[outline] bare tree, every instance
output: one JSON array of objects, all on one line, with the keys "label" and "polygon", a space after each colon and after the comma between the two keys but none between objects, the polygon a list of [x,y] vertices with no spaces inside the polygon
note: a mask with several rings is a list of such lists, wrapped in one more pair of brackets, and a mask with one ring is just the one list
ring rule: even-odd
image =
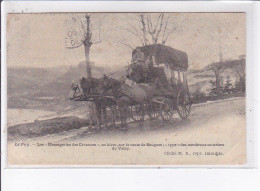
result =
[{"label": "bare tree", "polygon": [[[66,25],[67,29],[65,37],[65,47],[69,49],[73,49],[78,48],[82,46],[84,46],[84,52],[86,61],[86,65],[87,77],[92,77],[90,57],[89,58],[90,50],[91,46],[93,45],[101,42],[101,28],[103,19],[102,15],[101,17],[93,18],[95,15],[87,13],[85,14],[74,14],[70,16],[66,19]],[[101,109],[97,103],[89,102],[88,103],[89,115],[91,123],[91,126],[92,124],[98,121],[97,118],[98,114],[101,110]],[[101,120],[101,116],[99,116],[99,121]]]},{"label": "bare tree", "polygon": [[[166,20],[166,22],[164,26],[164,28],[162,34],[162,40],[161,38],[162,44],[165,44],[166,43],[168,39],[177,28],[175,25],[176,24],[168,24],[169,22],[170,16],[168,16]],[[174,18],[175,21],[176,17],[176,15]]]},{"label": "bare tree", "polygon": [[[154,13],[140,13],[142,14],[138,14],[135,18],[132,17],[125,20],[128,25],[129,26],[122,28],[128,33],[136,38],[142,46],[144,46],[152,44],[166,44],[166,43],[169,38],[177,28],[176,17],[169,14],[163,13],[158,14]],[[128,40],[124,39],[118,41],[120,42],[120,43],[132,49],[136,46],[136,45]],[[129,22],[129,20],[131,20],[134,22]]]},{"label": "bare tree", "polygon": [[241,55],[238,60],[235,60],[231,62],[230,66],[235,72],[239,80],[240,92],[245,92],[245,84],[246,78],[245,61],[245,55]]},{"label": "bare tree", "polygon": [[140,14],[139,17],[140,21],[139,22],[141,23],[141,27],[140,28],[142,31],[143,37],[143,41],[144,41],[143,45],[147,45],[150,44],[150,43],[147,37],[147,29],[145,21],[145,17],[144,19],[145,15],[144,14]]},{"label": "bare tree", "polygon": [[[67,18],[66,22],[67,26],[67,32],[65,38],[65,47],[69,49],[72,49],[84,46],[84,50],[86,62],[87,76],[91,78],[91,64],[89,55],[91,46],[94,44],[100,43],[102,41],[101,38],[101,34],[100,36],[102,23],[103,18],[101,18],[95,19],[95,24],[94,26],[92,20],[93,15],[86,13],[83,18],[79,15],[78,14],[74,14],[68,18]],[[95,41],[93,39],[93,33],[95,33],[96,34]]]},{"label": "bare tree", "polygon": [[206,70],[211,71],[213,72],[215,76],[215,80],[217,93],[219,93],[219,92],[221,88],[221,74],[228,68],[228,64],[225,64],[227,63],[220,61],[222,62],[217,62],[209,64],[206,68]]},{"label": "bare tree", "polygon": [[240,84],[240,90],[241,92],[245,92],[246,75],[245,64],[245,55],[241,55],[243,56],[240,56],[240,62],[236,70],[236,72],[239,78]]},{"label": "bare tree", "polygon": [[151,15],[149,14],[146,15],[146,20],[148,28],[148,32],[150,35],[152,39],[153,44],[157,44],[158,43],[158,39],[160,34],[161,33],[164,20],[164,14],[160,14],[157,19],[156,24],[152,22]]},{"label": "bare tree", "polygon": [[221,88],[221,75],[224,71],[230,67],[229,62],[224,62],[223,60],[223,56],[221,44],[221,31],[219,26],[218,29],[218,39],[217,37],[218,42],[219,54],[218,53],[219,58],[219,62],[215,62],[210,64],[206,67],[206,71],[207,70],[214,72],[216,81],[215,80],[216,86],[217,95],[219,95]]}]

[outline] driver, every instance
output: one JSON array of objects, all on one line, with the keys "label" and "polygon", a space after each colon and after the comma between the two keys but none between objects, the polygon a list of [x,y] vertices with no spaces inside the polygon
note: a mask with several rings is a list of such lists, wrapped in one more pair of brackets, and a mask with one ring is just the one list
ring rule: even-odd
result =
[{"label": "driver", "polygon": [[132,59],[131,63],[132,61],[132,64],[136,64],[138,67],[138,65],[142,65],[145,61],[145,56],[143,52],[140,51],[142,50],[138,47],[136,48],[136,52],[133,56]]},{"label": "driver", "polygon": [[145,79],[143,67],[145,63],[145,56],[143,52],[141,51],[140,47],[137,47],[136,49],[136,53],[133,55],[131,63],[132,63],[133,74],[134,72],[135,76],[139,76],[138,79],[135,79],[135,82],[140,83],[145,81]]}]

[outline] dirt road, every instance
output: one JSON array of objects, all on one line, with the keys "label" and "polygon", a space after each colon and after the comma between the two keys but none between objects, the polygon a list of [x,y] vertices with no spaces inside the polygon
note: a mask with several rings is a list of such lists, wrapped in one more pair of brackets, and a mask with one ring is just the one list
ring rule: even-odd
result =
[{"label": "dirt road", "polygon": [[[167,134],[172,133],[176,136],[181,136],[181,134],[186,132],[192,134],[196,133],[199,127],[199,131],[205,130],[200,128],[206,127],[205,131],[213,131],[211,124],[223,122],[227,117],[231,119],[234,117],[240,117],[245,118],[245,102],[244,98],[237,98],[230,100],[226,100],[203,104],[198,105],[194,105],[192,108],[191,114],[188,119],[184,120],[180,119],[177,113],[174,116],[171,122],[166,122],[161,119],[156,120],[152,120],[146,119],[143,128],[138,123],[130,121],[128,131],[126,132],[116,129],[96,131],[97,130],[89,131],[87,126],[80,129],[75,129],[70,131],[58,133],[59,134],[45,136],[32,139],[33,140],[44,140],[48,139],[57,142],[81,140],[92,139],[104,139],[104,137],[114,138],[120,136],[123,138],[134,137],[139,136],[144,137],[157,136],[165,133]],[[221,130],[220,126],[219,128],[214,130]]]},{"label": "dirt road", "polygon": [[[25,143],[29,143],[30,147],[15,147],[12,141],[8,146],[8,150],[12,163],[21,163],[15,156],[18,152],[25,157],[22,161],[26,164],[30,162],[37,164],[41,161],[45,164],[59,164],[57,163],[71,164],[167,164],[241,164],[245,162],[245,145],[246,131],[245,98],[236,98],[232,99],[192,106],[191,116],[185,120],[180,120],[177,113],[170,123],[162,120],[146,120],[143,127],[140,127],[138,123],[130,123],[127,133],[117,129],[97,131],[91,132],[84,127],[80,129],[73,130],[52,135],[25,140]],[[225,146],[215,147],[196,147],[188,146],[188,144],[222,144]],[[158,157],[168,153],[173,154],[180,151],[189,152],[187,156],[170,156]],[[118,144],[126,145],[132,144],[135,145],[128,150],[119,150]],[[107,144],[103,147],[84,147],[84,144]],[[211,153],[221,152],[220,156],[205,156],[206,151]],[[58,146],[60,143],[75,144],[74,148],[63,146]],[[166,144],[166,148],[156,147],[156,144]],[[204,153],[198,157],[193,152]],[[146,145],[143,147],[134,146],[142,143]],[[47,145],[51,142],[54,146]],[[36,145],[41,143],[43,147]],[[176,145],[171,147],[169,144]],[[35,157],[39,155],[40,159]],[[114,144],[115,150],[112,149]]]}]

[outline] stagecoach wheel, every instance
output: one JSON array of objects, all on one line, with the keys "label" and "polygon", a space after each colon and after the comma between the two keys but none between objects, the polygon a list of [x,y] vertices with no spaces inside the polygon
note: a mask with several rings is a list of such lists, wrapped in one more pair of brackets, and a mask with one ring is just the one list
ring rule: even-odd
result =
[{"label": "stagecoach wheel", "polygon": [[178,92],[177,101],[177,110],[179,115],[182,119],[186,119],[189,115],[191,110],[191,101],[190,97],[188,93],[183,91],[184,90],[182,90]]},{"label": "stagecoach wheel", "polygon": [[147,113],[149,117],[151,120],[158,119],[160,115],[160,108],[159,104],[155,103],[151,103],[147,105]]},{"label": "stagecoach wheel", "polygon": [[161,118],[165,121],[170,121],[172,119],[173,111],[173,105],[171,100],[167,98],[166,97],[163,101],[163,102],[160,107],[160,112]]},{"label": "stagecoach wheel", "polygon": [[142,107],[139,105],[132,105],[134,106],[130,106],[130,114],[133,120],[137,122],[144,120],[144,112],[142,111]]}]

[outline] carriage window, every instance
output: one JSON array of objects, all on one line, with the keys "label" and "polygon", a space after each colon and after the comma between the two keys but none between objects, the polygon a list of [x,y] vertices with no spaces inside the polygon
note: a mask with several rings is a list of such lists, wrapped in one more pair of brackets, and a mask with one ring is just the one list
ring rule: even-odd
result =
[{"label": "carriage window", "polygon": [[177,78],[178,78],[178,72],[176,71],[172,72],[174,73],[174,77]]},{"label": "carriage window", "polygon": [[186,74],[186,72],[185,71],[181,72],[183,73],[183,82],[186,83],[187,83]]},{"label": "carriage window", "polygon": [[171,70],[171,80],[173,85],[177,85],[178,79],[178,72],[176,71]]},{"label": "carriage window", "polygon": [[176,71],[178,72],[178,83],[181,83],[181,76],[180,71]]},{"label": "carriage window", "polygon": [[181,82],[184,82],[184,72],[182,70],[180,73],[180,78]]},{"label": "carriage window", "polygon": [[166,75],[167,79],[170,80],[171,78],[171,70],[169,66],[165,64],[162,65],[162,66]]}]

